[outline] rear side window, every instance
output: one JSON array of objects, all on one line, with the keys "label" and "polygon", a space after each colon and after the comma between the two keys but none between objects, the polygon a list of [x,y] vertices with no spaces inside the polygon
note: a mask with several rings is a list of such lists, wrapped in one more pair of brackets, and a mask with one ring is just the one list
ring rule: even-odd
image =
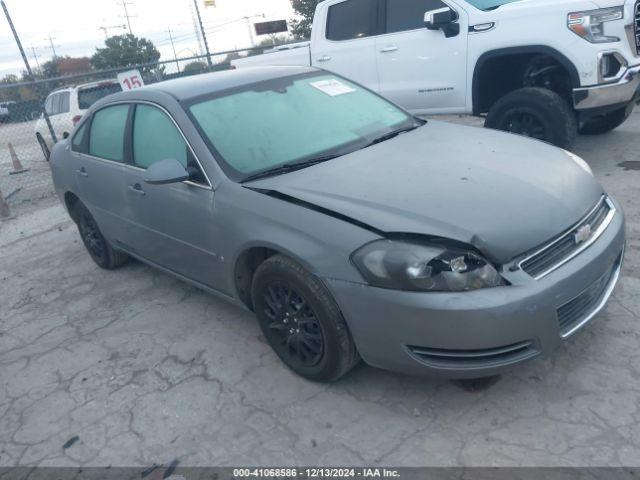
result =
[{"label": "rear side window", "polygon": [[60,94],[60,111],[57,113],[68,113],[70,110],[70,93],[68,92],[64,92]]},{"label": "rear side window", "polygon": [[338,41],[348,40],[367,37],[378,34],[378,0],[347,0],[347,1],[334,5],[329,8],[328,16],[327,31],[326,35],[328,39]]},{"label": "rear side window", "polygon": [[48,97],[45,102],[45,109],[47,113],[47,114],[52,115],[53,113],[53,101],[54,95],[52,95]]},{"label": "rear side window", "polygon": [[97,157],[119,162],[123,162],[124,158],[124,136],[129,109],[129,105],[118,105],[102,109],[94,114],[90,130],[89,149],[89,154]]},{"label": "rear side window", "polygon": [[187,146],[182,136],[171,119],[159,109],[148,105],[137,105],[135,113],[133,131],[133,160],[135,165],[145,169],[159,161],[167,159],[177,159],[186,169],[188,165]]},{"label": "rear side window", "polygon": [[87,127],[88,122],[85,122],[77,131],[74,136],[72,140],[72,150],[78,152],[85,153],[83,147],[85,134]]},{"label": "rear side window", "polygon": [[445,3],[440,0],[387,0],[386,5],[386,32],[389,33],[425,28],[424,20],[424,16],[427,11],[448,7]]},{"label": "rear side window", "polygon": [[100,85],[87,88],[81,88],[78,92],[78,103],[79,109],[84,110],[88,109],[97,101],[109,95],[122,91],[120,84],[108,82]]}]

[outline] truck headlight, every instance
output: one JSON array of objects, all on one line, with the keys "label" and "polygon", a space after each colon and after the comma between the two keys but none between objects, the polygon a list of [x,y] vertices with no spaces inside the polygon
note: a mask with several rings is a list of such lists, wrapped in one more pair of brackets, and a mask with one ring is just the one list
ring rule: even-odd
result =
[{"label": "truck headlight", "polygon": [[495,268],[485,259],[475,252],[461,248],[452,248],[434,244],[425,244],[411,241],[378,240],[365,245],[352,254],[352,261],[369,285],[385,288],[409,291],[439,291],[458,292],[499,286],[506,284]]},{"label": "truck headlight", "polygon": [[604,35],[604,23],[624,19],[624,6],[618,7],[606,8],[581,12],[576,12],[568,14],[567,24],[569,29],[586,40],[592,43],[607,43],[620,41],[620,37]]}]

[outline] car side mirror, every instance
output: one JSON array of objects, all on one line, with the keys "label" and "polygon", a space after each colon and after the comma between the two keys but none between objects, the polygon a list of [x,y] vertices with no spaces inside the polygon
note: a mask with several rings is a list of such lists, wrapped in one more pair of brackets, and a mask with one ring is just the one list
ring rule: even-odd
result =
[{"label": "car side mirror", "polygon": [[70,135],[69,132],[64,132],[63,135],[63,139],[68,139]]},{"label": "car side mirror", "polygon": [[457,36],[460,32],[460,25],[456,23],[458,19],[458,15],[454,10],[449,7],[445,7],[434,10],[427,11],[424,17],[425,27],[430,30],[442,30],[444,33],[446,38]]},{"label": "car side mirror", "polygon": [[189,179],[190,175],[183,165],[175,159],[166,159],[155,163],[148,168],[144,176],[144,181],[149,184],[154,185],[162,185],[182,182]]}]

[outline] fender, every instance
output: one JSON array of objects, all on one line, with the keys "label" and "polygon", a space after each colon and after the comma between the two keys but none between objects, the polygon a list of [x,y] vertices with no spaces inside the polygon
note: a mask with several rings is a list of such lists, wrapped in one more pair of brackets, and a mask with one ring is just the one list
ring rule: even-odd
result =
[{"label": "fender", "polygon": [[569,73],[573,87],[576,88],[580,87],[580,79],[577,68],[566,56],[554,48],[543,45],[532,45],[528,46],[522,46],[497,49],[486,52],[480,56],[475,66],[472,83],[472,91],[473,115],[479,115],[480,95],[480,73],[485,63],[489,60],[497,57],[520,54],[542,54],[547,55],[560,63]]}]

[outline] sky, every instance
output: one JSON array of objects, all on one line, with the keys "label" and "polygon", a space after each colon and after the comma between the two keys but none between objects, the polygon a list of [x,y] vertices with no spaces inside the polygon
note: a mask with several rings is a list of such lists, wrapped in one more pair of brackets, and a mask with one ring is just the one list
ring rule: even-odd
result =
[{"label": "sky", "polygon": [[[128,32],[122,2],[126,1],[133,35],[150,39],[161,53],[164,61],[174,57],[167,29],[171,29],[178,57],[187,57],[198,53],[200,48],[194,29],[192,0],[4,0],[22,42],[32,67],[51,59],[55,48],[57,56],[91,56],[96,47],[104,47],[105,32],[99,27],[115,27],[108,29],[109,36]],[[204,7],[204,0],[198,1],[211,52],[251,47],[248,22],[242,17],[251,16],[250,22],[270,20],[289,19],[295,15],[288,0],[216,0],[216,8]],[[25,68],[3,12],[0,11],[0,78],[9,73],[18,73]]]}]

